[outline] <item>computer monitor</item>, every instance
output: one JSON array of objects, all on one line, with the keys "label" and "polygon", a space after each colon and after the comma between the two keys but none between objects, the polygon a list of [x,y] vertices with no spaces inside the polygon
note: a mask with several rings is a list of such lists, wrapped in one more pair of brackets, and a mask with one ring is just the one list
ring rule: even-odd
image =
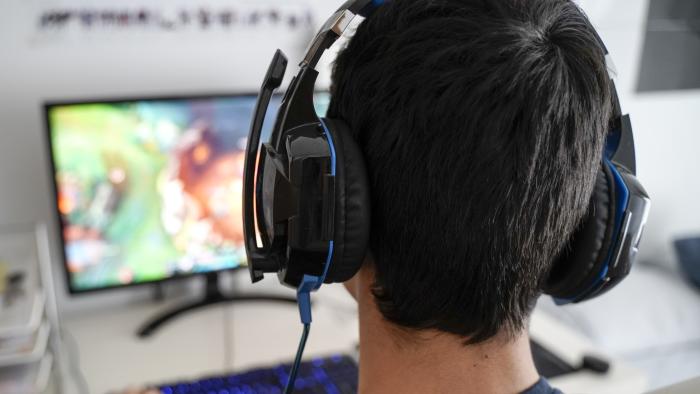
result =
[{"label": "computer monitor", "polygon": [[[158,282],[174,278],[240,268],[246,264],[242,224],[242,177],[246,140],[256,100],[253,94],[240,95],[218,95],[169,98],[50,103],[45,106],[49,145],[65,267],[69,290],[72,294],[133,285]],[[266,132],[270,133],[280,96],[273,98],[265,124]],[[321,93],[316,96],[317,111],[325,115],[329,95]]]}]

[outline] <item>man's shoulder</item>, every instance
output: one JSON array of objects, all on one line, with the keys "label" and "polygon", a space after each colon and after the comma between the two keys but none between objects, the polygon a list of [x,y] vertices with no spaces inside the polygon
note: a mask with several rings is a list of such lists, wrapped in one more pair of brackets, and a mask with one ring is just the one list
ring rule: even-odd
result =
[{"label": "man's shoulder", "polygon": [[533,386],[521,393],[524,394],[563,394],[561,391],[555,388],[551,387],[548,381],[544,378],[540,378],[540,380]]}]

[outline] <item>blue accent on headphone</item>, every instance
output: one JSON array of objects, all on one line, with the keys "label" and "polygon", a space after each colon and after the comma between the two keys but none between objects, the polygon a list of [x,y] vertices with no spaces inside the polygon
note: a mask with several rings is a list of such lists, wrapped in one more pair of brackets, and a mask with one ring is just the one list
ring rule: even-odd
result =
[{"label": "blue accent on headphone", "polygon": [[613,130],[610,134],[609,132],[606,142],[605,152],[604,153],[606,158],[612,158],[617,151],[620,143],[622,134],[621,130]]},{"label": "blue accent on headphone", "polygon": [[[337,159],[335,146],[333,138],[329,131],[327,126],[323,119],[320,119],[320,123],[324,129],[324,133],[327,138],[331,155],[331,176],[336,176]],[[329,248],[327,257],[326,262],[324,266],[324,270],[316,285],[314,289],[317,290],[324,282],[331,263],[333,252],[334,246],[334,242],[332,239],[329,243]]]},{"label": "blue accent on headphone", "polygon": [[327,126],[323,119],[319,119],[322,126],[324,130],[324,133],[328,141],[331,155],[331,176],[336,176],[336,154],[335,145],[332,136],[329,131]]},{"label": "blue accent on headphone", "polygon": [[[604,165],[608,167],[612,174],[613,181],[615,184],[613,188],[618,192],[615,196],[615,214],[613,231],[613,239],[620,239],[619,234],[625,219],[624,214],[627,208],[629,201],[630,192],[622,177],[614,164],[606,157],[603,160]],[[598,289],[605,279],[609,269],[610,264],[613,263],[613,253],[619,248],[611,247],[607,256],[606,261],[593,284],[576,296],[572,298],[554,298],[555,304],[561,305],[573,302],[589,295],[590,292]]]},{"label": "blue accent on headphone", "polygon": [[382,5],[385,3],[385,0],[372,0],[369,4],[359,11],[358,14],[366,18],[368,17]]},{"label": "blue accent on headphone", "polygon": [[[309,292],[318,290],[325,281],[332,259],[334,247],[334,240],[329,240],[329,247],[327,256],[321,276],[304,275],[302,282],[298,289],[298,293],[300,312],[302,307],[300,295],[304,286],[312,286],[307,290]],[[330,133],[326,124],[323,119],[319,119],[322,126],[329,145],[329,148],[331,156],[331,176],[336,176],[337,159],[335,145],[331,133]],[[304,318],[302,312],[302,322]]]},{"label": "blue accent on headphone", "polygon": [[[614,234],[619,234],[624,220],[624,212],[626,211],[629,200],[630,192],[625,182],[619,172],[616,166],[611,163],[607,157],[604,161],[605,163],[611,171],[615,185],[615,190],[619,192],[619,194],[615,196],[616,200],[615,202],[616,216],[615,221]],[[608,262],[612,256],[612,249],[608,258]]]},{"label": "blue accent on headphone", "polygon": [[330,266],[334,248],[334,242],[332,239],[329,244],[329,248],[327,258],[322,275],[319,279],[314,290],[317,290],[322,285],[325,280],[326,277]]}]

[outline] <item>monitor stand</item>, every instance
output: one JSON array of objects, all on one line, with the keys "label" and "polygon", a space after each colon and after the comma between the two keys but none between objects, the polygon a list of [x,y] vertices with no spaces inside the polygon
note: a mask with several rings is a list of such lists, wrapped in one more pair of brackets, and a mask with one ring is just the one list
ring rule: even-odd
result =
[{"label": "monitor stand", "polygon": [[292,305],[296,304],[296,299],[292,297],[277,296],[271,295],[227,295],[223,294],[219,286],[219,272],[213,272],[205,274],[206,283],[205,296],[198,301],[180,305],[165,311],[148,320],[138,331],[138,337],[145,338],[151,335],[163,325],[175,318],[187,312],[212,305],[225,302],[278,302]]}]

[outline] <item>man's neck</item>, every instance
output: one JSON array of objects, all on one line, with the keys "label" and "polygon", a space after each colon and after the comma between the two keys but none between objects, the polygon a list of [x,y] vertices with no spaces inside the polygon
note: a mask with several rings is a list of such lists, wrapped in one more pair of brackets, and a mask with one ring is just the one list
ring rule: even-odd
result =
[{"label": "man's neck", "polygon": [[463,339],[453,335],[436,332],[422,332],[404,331],[386,321],[379,312],[365,280],[373,277],[360,278],[354,283],[359,309],[360,337],[359,394],[390,393],[447,393],[454,392],[465,393],[519,393],[534,385],[539,379],[531,356],[527,332],[522,332],[514,339],[500,336],[481,344],[464,346]]}]

